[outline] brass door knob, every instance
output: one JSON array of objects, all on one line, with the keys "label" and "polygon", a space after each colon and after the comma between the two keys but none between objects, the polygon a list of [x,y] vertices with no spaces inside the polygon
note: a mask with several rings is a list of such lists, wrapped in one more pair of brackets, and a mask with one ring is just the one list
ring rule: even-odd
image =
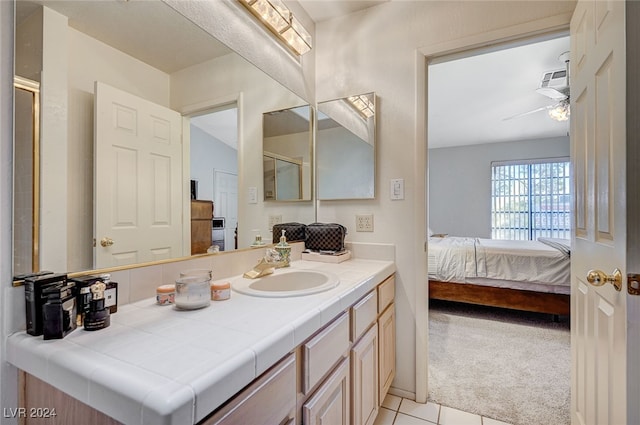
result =
[{"label": "brass door knob", "polygon": [[617,291],[621,291],[622,285],[622,274],[620,270],[616,268],[612,274],[608,275],[604,272],[600,270],[590,270],[587,275],[587,281],[594,286],[602,286],[607,283],[611,283]]},{"label": "brass door knob", "polygon": [[100,242],[101,246],[104,247],[108,247],[113,245],[114,243],[114,242],[111,238],[107,237],[103,237]]}]

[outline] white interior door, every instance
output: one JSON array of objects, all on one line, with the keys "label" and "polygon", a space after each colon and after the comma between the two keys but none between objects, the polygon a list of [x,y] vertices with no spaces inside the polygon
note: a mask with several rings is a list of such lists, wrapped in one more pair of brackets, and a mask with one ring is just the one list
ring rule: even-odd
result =
[{"label": "white interior door", "polygon": [[233,250],[235,245],[234,240],[238,217],[238,179],[237,174],[230,173],[225,171],[215,170],[214,173],[214,217],[225,217],[225,251]]},{"label": "white interior door", "polygon": [[110,267],[177,257],[182,255],[182,174],[181,117],[177,112],[96,81],[95,87],[94,206],[94,235],[96,242],[94,250],[94,264],[96,268]]},{"label": "white interior door", "polygon": [[[626,236],[627,231],[625,146],[626,144],[625,1],[579,1],[571,22],[571,136],[575,199],[573,247],[572,252],[572,323],[572,424],[619,425],[627,424],[627,403],[636,403],[627,392],[627,337]],[[598,287],[588,281],[587,275],[591,269],[598,269],[610,275],[616,268],[622,272],[622,290],[617,290],[610,282]]]}]

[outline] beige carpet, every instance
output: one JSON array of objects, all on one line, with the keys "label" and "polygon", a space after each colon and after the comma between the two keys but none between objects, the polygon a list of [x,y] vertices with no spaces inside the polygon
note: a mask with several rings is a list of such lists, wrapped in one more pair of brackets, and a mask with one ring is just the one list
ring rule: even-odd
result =
[{"label": "beige carpet", "polygon": [[437,403],[517,425],[559,425],[570,424],[570,341],[569,318],[561,316],[558,322],[551,321],[553,316],[454,303],[432,302],[430,306],[429,341],[429,400]]}]

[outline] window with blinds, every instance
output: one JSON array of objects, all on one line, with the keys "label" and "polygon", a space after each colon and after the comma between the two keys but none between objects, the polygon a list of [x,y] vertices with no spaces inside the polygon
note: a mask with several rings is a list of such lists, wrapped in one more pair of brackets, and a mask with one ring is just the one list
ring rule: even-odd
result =
[{"label": "window with blinds", "polygon": [[539,237],[570,238],[571,205],[570,188],[570,166],[568,158],[556,158],[547,160],[508,162],[495,162],[491,164],[492,170],[492,239],[535,240]]}]

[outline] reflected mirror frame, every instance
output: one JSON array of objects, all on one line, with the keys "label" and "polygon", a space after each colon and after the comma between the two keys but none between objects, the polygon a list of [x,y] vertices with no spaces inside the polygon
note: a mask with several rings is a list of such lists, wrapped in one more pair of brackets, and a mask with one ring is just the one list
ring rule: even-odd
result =
[{"label": "reflected mirror frame", "polygon": [[372,163],[373,171],[372,176],[373,184],[372,197],[327,197],[325,198],[321,197],[320,184],[321,176],[318,170],[320,165],[318,159],[319,138],[318,135],[320,131],[318,118],[316,118],[314,135],[316,156],[315,171],[317,201],[339,201],[362,200],[376,200],[377,188],[376,182],[377,176],[377,124],[378,106],[377,97],[375,92],[368,92],[366,93],[358,94],[341,98],[327,100],[317,103],[317,110],[316,117],[323,113],[322,109],[322,105],[332,102],[337,102],[341,101],[348,102],[351,98],[367,97],[373,106],[373,111],[372,136],[370,141],[373,147],[373,159]]},{"label": "reflected mirror frame", "polygon": [[[315,176],[314,135],[316,111],[314,107],[308,104],[304,104],[288,108],[265,112],[263,113],[262,120],[263,135],[262,139],[263,159],[263,202],[311,202],[314,200],[315,186]],[[308,142],[309,170],[308,188],[309,194],[307,198],[304,197],[304,161],[300,170],[300,177],[299,181],[302,199],[277,199],[277,194],[268,196],[267,183],[267,177],[264,167],[264,158],[267,157],[274,160],[274,172],[277,176],[277,168],[275,164],[278,159],[287,161],[287,156],[272,152],[265,148],[266,118],[269,115],[288,112],[295,113],[294,110],[307,107],[309,113],[308,120],[308,130],[309,135]],[[278,186],[274,176],[274,183],[273,181],[274,190]],[[300,162],[294,158],[291,158],[293,163]]]},{"label": "reflected mirror frame", "polygon": [[[35,273],[40,271],[39,239],[40,221],[40,127],[40,83],[18,76],[14,76],[14,91],[21,90],[31,94],[32,101],[31,104],[31,128],[32,156],[31,207],[32,211],[30,227],[31,227],[31,271]],[[17,215],[15,212],[15,194],[14,194],[12,226],[14,227],[12,246],[12,274],[15,274],[15,240],[16,236],[15,231],[15,222]],[[15,153],[16,134],[14,134],[13,144]],[[16,101],[14,97],[14,114],[18,112],[15,106]],[[14,164],[14,179],[15,177],[15,168],[16,164]]]}]

